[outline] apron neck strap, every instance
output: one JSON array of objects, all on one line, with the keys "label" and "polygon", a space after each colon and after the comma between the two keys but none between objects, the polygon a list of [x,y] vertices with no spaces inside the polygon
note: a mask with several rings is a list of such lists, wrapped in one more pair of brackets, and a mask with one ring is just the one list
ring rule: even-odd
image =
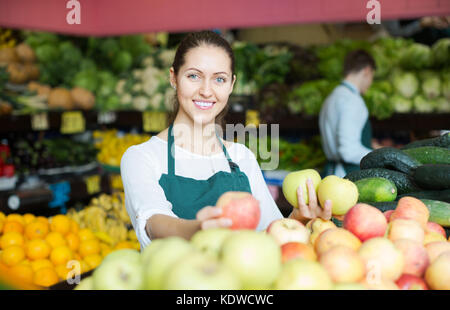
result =
[{"label": "apron neck strap", "polygon": [[[168,132],[168,163],[168,174],[170,175],[174,175],[175,173],[175,158],[174,160],[175,149],[174,138],[172,130],[173,129],[173,125],[172,123],[169,127]],[[236,164],[232,162],[232,161],[227,151],[225,146],[216,132],[216,135],[220,144],[222,145],[222,149],[229,163],[231,169],[235,168]]]}]

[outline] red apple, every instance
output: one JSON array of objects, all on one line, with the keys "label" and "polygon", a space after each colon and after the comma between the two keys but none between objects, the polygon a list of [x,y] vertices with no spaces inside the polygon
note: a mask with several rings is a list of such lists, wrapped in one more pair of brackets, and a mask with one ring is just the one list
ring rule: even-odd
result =
[{"label": "red apple", "polygon": [[428,253],[430,261],[430,263],[433,263],[435,259],[443,253],[446,252],[450,252],[450,242],[444,241],[438,241],[434,242],[426,243],[425,247]]},{"label": "red apple", "polygon": [[310,231],[300,222],[298,220],[287,218],[282,218],[274,221],[267,227],[266,232],[274,237],[277,242],[281,245],[288,242],[295,242],[308,243],[310,235]]},{"label": "red apple", "polygon": [[446,235],[445,229],[440,225],[436,223],[432,222],[428,222],[425,230],[427,234],[427,232],[435,232],[440,234],[445,238],[447,238]]},{"label": "red apple", "polygon": [[391,221],[398,219],[406,219],[413,220],[419,222],[425,230],[429,217],[429,210],[423,202],[416,198],[407,196],[400,199],[394,212],[391,216]]},{"label": "red apple", "polygon": [[428,286],[422,278],[413,275],[407,274],[403,274],[396,282],[397,286],[402,290],[429,290]]},{"label": "red apple", "polygon": [[427,251],[424,246],[420,243],[411,240],[405,239],[400,239],[393,242],[395,247],[401,251],[404,257],[405,265],[404,263],[403,274],[409,274],[417,276],[422,277],[430,263],[430,260]]},{"label": "red apple", "polygon": [[424,229],[422,227],[417,221],[406,219],[393,219],[388,226],[388,238],[392,241],[403,239],[408,239],[416,241],[423,244],[425,235]]},{"label": "red apple", "polygon": [[256,229],[260,220],[261,213],[259,203],[250,193],[244,192],[226,192],[220,196],[215,206],[222,208],[222,217],[232,219],[232,224],[231,229]]},{"label": "red apple", "polygon": [[383,213],[385,215],[387,222],[390,222],[390,218],[392,214],[394,211],[395,210],[388,210]]},{"label": "red apple", "polygon": [[343,227],[351,232],[356,236],[363,242],[368,239],[376,237],[380,237],[384,236],[387,226],[387,222],[386,218],[380,210],[367,204],[362,203],[358,203],[349,210],[346,214],[344,218]]},{"label": "red apple", "polygon": [[336,283],[354,283],[363,280],[366,271],[364,262],[363,261],[355,250],[344,246],[335,246],[323,254],[320,258],[319,262],[326,270],[335,284]]},{"label": "red apple", "polygon": [[306,260],[315,261],[317,260],[317,257],[311,245],[298,242],[287,242],[281,246],[282,259],[282,263],[284,263],[290,260],[298,258],[301,258]]}]

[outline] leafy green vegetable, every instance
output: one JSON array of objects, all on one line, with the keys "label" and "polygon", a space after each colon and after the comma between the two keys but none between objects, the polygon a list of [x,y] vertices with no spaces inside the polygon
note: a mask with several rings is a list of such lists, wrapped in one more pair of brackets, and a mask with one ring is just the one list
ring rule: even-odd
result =
[{"label": "leafy green vegetable", "polygon": [[97,76],[97,71],[95,70],[91,70],[87,69],[89,70],[80,71],[76,74],[72,82],[72,86],[74,87],[76,86],[84,88],[90,91],[95,93],[99,84],[99,80]]},{"label": "leafy green vegetable", "polygon": [[449,113],[450,113],[450,100],[444,97],[440,97],[435,100],[436,105],[436,109],[438,112]]},{"label": "leafy green vegetable", "polygon": [[439,74],[435,72],[431,71],[425,71],[420,73],[420,75],[422,83],[421,85],[422,91],[426,98],[429,99],[434,99],[440,96],[441,92],[441,82]]},{"label": "leafy green vegetable", "polygon": [[428,68],[431,64],[432,59],[431,56],[431,48],[426,45],[418,43],[414,43],[402,51],[401,62],[402,66],[406,69],[421,69]]},{"label": "leafy green vegetable", "polygon": [[413,102],[414,109],[416,112],[425,113],[429,113],[434,111],[436,103],[435,102],[431,100],[427,100],[425,97],[421,95],[418,95],[414,97]]},{"label": "leafy green vegetable", "polygon": [[378,119],[385,119],[391,116],[394,112],[394,107],[390,101],[390,95],[392,91],[392,88],[390,83],[386,81],[377,81],[373,83],[373,84],[364,95],[366,105],[367,105],[370,115],[374,116]]},{"label": "leafy green vegetable", "polygon": [[450,38],[443,38],[434,43],[431,49],[432,57],[433,64],[437,67],[442,66],[446,66],[450,65]]},{"label": "leafy green vegetable", "polygon": [[407,72],[397,71],[392,74],[392,81],[395,91],[404,97],[409,99],[413,97],[417,93],[419,86],[419,82],[413,72]]},{"label": "leafy green vegetable", "polygon": [[400,113],[407,113],[411,112],[413,107],[413,103],[412,100],[404,98],[400,95],[396,94],[391,97],[391,102],[394,108],[395,112]]}]

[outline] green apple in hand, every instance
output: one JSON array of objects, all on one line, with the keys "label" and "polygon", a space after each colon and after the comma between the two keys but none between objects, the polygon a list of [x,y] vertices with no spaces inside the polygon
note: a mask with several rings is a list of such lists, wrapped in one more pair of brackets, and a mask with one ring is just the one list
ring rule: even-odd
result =
[{"label": "green apple in hand", "polygon": [[359,195],[358,189],[356,185],[349,180],[345,179],[332,175],[331,175],[324,178],[319,185],[317,192],[319,202],[322,207],[327,199],[332,201],[332,215],[345,215],[349,209],[357,203]]},{"label": "green apple in hand", "polygon": [[306,204],[308,204],[309,199],[309,195],[308,190],[306,184],[307,179],[310,178],[313,182],[316,193],[321,180],[320,174],[316,170],[312,169],[299,170],[301,171],[292,172],[287,175],[283,181],[282,188],[283,193],[286,199],[294,208],[298,208],[297,190],[300,185],[303,191],[303,196]]}]

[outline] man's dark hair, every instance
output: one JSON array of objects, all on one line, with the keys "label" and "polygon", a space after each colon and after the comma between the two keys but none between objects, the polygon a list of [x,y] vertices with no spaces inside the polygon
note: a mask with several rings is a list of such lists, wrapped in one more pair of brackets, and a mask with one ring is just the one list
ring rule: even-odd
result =
[{"label": "man's dark hair", "polygon": [[344,77],[351,73],[355,73],[369,66],[374,70],[376,69],[375,59],[365,50],[355,50],[348,53],[345,58],[344,67]]}]

